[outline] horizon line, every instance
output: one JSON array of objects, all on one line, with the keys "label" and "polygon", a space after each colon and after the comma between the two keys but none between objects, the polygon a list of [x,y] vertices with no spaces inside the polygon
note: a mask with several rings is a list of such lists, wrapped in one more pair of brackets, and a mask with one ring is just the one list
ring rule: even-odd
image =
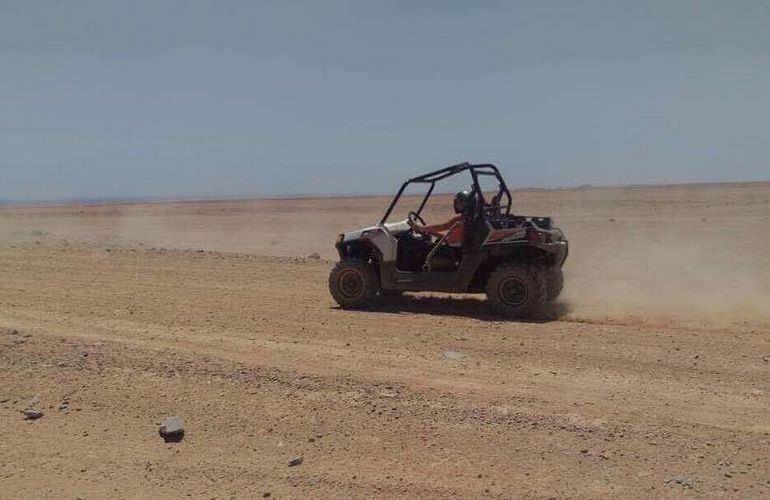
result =
[{"label": "horizon line", "polygon": [[[254,194],[224,195],[205,196],[201,195],[179,196],[130,196],[45,199],[22,200],[16,199],[0,199],[0,208],[28,207],[45,206],[114,205],[180,203],[232,202],[249,201],[287,201],[296,200],[369,198],[394,196],[396,192],[392,194],[377,193],[347,194],[316,194],[304,193],[263,196]],[[766,180],[736,181],[705,181],[662,183],[600,184],[593,184],[587,183],[574,186],[542,187],[533,186],[514,188],[509,188],[511,192],[572,191],[594,189],[627,189],[714,186],[722,185],[729,186],[763,184],[770,184],[770,179]],[[434,194],[451,194],[451,191],[435,191]],[[417,196],[415,193],[407,196]]]}]

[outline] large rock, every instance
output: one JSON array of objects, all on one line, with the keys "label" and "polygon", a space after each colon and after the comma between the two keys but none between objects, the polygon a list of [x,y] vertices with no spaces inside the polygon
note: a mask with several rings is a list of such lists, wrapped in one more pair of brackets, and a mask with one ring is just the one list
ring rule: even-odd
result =
[{"label": "large rock", "polygon": [[159,433],[165,442],[177,442],[181,441],[184,435],[184,430],[181,418],[177,416],[170,416],[164,420],[159,429]]}]

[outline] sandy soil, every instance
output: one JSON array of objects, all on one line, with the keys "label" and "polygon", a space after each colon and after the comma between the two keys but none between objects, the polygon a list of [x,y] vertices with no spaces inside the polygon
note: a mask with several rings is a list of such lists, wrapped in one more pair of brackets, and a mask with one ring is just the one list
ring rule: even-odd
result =
[{"label": "sandy soil", "polygon": [[[263,497],[584,497],[717,496],[758,497],[770,495],[770,336],[770,184],[517,192],[517,212],[554,215],[572,240],[565,295],[545,322],[510,322],[491,315],[481,298],[415,295],[371,311],[344,311],[335,307],[325,287],[336,233],[378,221],[388,200],[372,198],[1,208],[0,222],[0,498]],[[180,443],[164,443],[156,431],[168,414],[183,418],[187,435]],[[429,220],[437,220],[448,212],[446,197],[429,209]],[[30,401],[44,416],[34,421],[22,419]]]}]

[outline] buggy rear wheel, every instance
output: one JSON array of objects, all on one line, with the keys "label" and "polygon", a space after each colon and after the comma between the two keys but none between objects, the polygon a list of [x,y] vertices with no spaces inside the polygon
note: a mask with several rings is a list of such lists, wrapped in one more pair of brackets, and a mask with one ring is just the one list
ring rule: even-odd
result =
[{"label": "buggy rear wheel", "polygon": [[329,289],[332,296],[342,308],[359,308],[368,305],[377,294],[379,287],[376,273],[373,265],[361,261],[351,260],[338,262],[330,273],[329,280]]},{"label": "buggy rear wheel", "polygon": [[552,267],[547,270],[546,277],[547,299],[549,301],[553,301],[559,296],[563,289],[564,279],[563,271],[561,267]]},{"label": "buggy rear wheel", "polygon": [[486,293],[491,306],[499,313],[512,318],[525,318],[533,316],[545,303],[547,298],[546,281],[539,266],[526,263],[510,263],[500,265],[490,274],[486,287]]}]

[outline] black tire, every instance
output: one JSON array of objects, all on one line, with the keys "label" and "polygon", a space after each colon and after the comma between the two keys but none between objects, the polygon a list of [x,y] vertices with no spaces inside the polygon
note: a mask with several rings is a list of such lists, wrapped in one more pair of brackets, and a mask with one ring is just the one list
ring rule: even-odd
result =
[{"label": "black tire", "polygon": [[546,303],[547,295],[545,276],[542,267],[526,263],[509,263],[499,265],[490,275],[487,281],[486,292],[489,301],[494,310],[503,315],[514,318],[528,318],[538,313],[541,307]]},{"label": "black tire", "polygon": [[546,277],[547,299],[549,301],[554,301],[559,296],[563,289],[564,283],[564,279],[563,270],[559,267],[552,267],[547,270]]},{"label": "black tire", "polygon": [[351,260],[338,262],[330,273],[329,280],[329,290],[334,299],[341,307],[346,309],[359,308],[369,305],[376,296],[379,290],[379,283],[374,265],[360,261]]}]

